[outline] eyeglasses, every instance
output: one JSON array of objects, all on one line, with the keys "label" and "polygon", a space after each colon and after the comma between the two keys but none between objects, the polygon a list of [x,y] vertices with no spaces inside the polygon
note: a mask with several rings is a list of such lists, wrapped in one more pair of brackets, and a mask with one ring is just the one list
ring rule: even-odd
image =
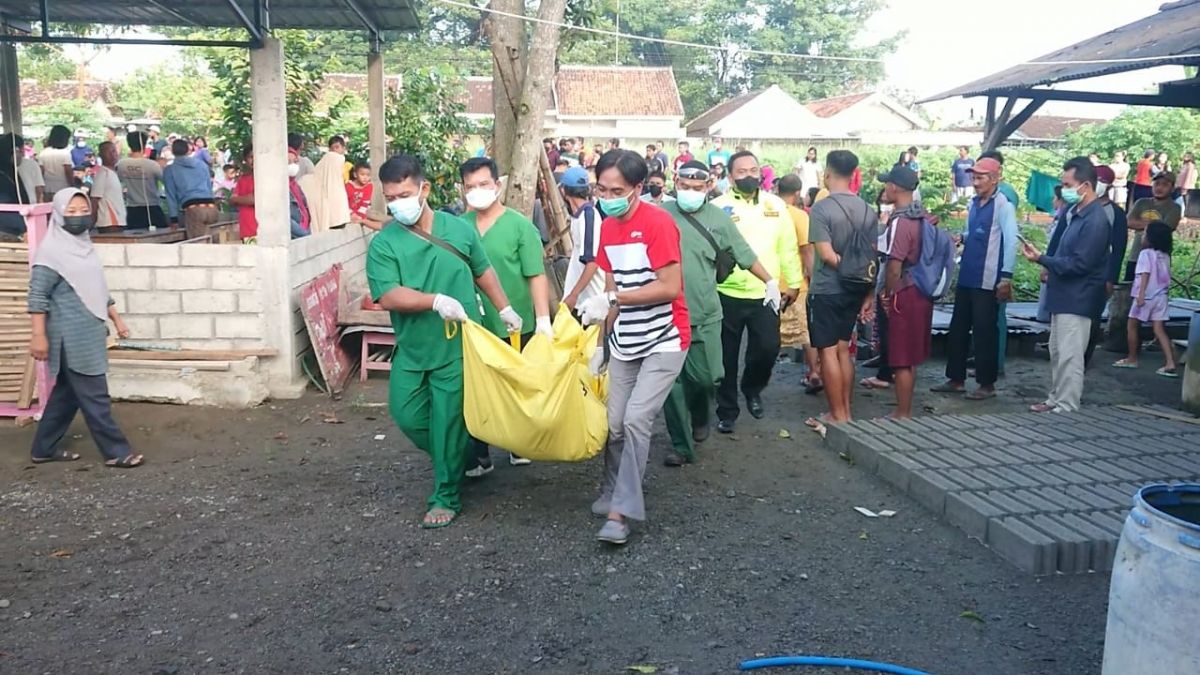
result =
[{"label": "eyeglasses", "polygon": [[679,169],[676,175],[680,178],[691,180],[708,180],[711,174],[708,170],[695,167],[685,167]]}]

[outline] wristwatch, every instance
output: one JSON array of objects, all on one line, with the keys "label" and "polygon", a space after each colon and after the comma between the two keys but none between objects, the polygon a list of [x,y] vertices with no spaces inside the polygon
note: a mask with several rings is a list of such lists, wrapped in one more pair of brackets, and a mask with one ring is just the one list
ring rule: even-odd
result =
[{"label": "wristwatch", "polygon": [[607,293],[607,296],[610,308],[617,307],[618,303],[617,296],[616,292],[611,291]]}]

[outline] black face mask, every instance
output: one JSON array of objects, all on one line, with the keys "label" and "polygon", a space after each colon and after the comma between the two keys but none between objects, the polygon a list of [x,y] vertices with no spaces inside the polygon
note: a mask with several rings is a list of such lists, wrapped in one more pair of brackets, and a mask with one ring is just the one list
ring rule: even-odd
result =
[{"label": "black face mask", "polygon": [[748,176],[736,180],[735,185],[738,191],[743,194],[751,194],[757,191],[761,186],[761,177]]},{"label": "black face mask", "polygon": [[78,235],[88,231],[91,227],[92,223],[90,216],[64,216],[63,229],[70,234],[74,235]]},{"label": "black face mask", "polygon": [[655,185],[649,185],[648,188],[648,192],[652,197],[657,198],[662,194],[663,190],[663,186]]}]

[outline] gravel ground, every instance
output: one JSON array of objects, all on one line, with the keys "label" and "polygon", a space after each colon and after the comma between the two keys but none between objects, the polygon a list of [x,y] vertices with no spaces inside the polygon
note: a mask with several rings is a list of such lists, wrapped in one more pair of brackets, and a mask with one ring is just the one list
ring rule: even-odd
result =
[{"label": "gravel ground", "polygon": [[[26,461],[31,429],[0,428],[0,673],[620,673],[634,665],[654,666],[659,673],[731,673],[740,660],[758,655],[809,653],[879,659],[939,673],[1097,673],[1101,657],[1108,576],[1029,578],[878,479],[840,460],[801,424],[824,403],[801,393],[798,366],[781,364],[766,397],[767,419],[742,418],[736,433],[701,445],[701,463],[675,471],[660,466],[666,439],[659,433],[646,483],[650,519],[623,549],[608,549],[592,540],[599,523],[588,512],[600,472],[597,463],[500,468],[467,488],[461,522],[443,531],[417,529],[430,479],[428,460],[401,436],[378,405],[387,392],[380,377],[335,404],[316,394],[247,411],[121,404],[117,417],[150,463],[135,471],[106,471],[86,435],[71,442],[84,461],[35,467]],[[1104,353],[1089,373],[1087,403],[1178,401],[1178,384],[1153,377],[1154,354],[1137,373],[1111,371]],[[1012,359],[1001,397],[968,409],[991,412],[1021,409],[1045,391],[1047,363]],[[966,409],[962,400],[923,393],[917,402],[947,413]],[[857,398],[858,416],[884,414],[891,394]],[[869,520],[852,507],[896,509],[895,518]],[[921,390],[937,381],[942,364],[930,363],[922,375]]]}]

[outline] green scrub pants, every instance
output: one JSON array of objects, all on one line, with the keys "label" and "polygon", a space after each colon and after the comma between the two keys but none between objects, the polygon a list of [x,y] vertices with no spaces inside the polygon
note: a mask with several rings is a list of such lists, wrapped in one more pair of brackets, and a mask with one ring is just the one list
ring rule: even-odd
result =
[{"label": "green scrub pants", "polygon": [[693,428],[708,426],[716,388],[724,376],[721,330],[723,324],[719,319],[703,325],[691,327],[691,342],[683,368],[673,385],[664,405],[663,412],[673,448],[682,456],[694,461]]},{"label": "green scrub pants", "polygon": [[432,462],[434,478],[434,491],[427,501],[429,509],[438,507],[460,512],[462,507],[459,492],[464,473],[469,439],[463,415],[464,382],[462,360],[456,360],[437,369],[424,371],[412,371],[393,368],[390,375],[389,392],[389,406],[392,417],[403,432],[416,446],[429,454]]}]

